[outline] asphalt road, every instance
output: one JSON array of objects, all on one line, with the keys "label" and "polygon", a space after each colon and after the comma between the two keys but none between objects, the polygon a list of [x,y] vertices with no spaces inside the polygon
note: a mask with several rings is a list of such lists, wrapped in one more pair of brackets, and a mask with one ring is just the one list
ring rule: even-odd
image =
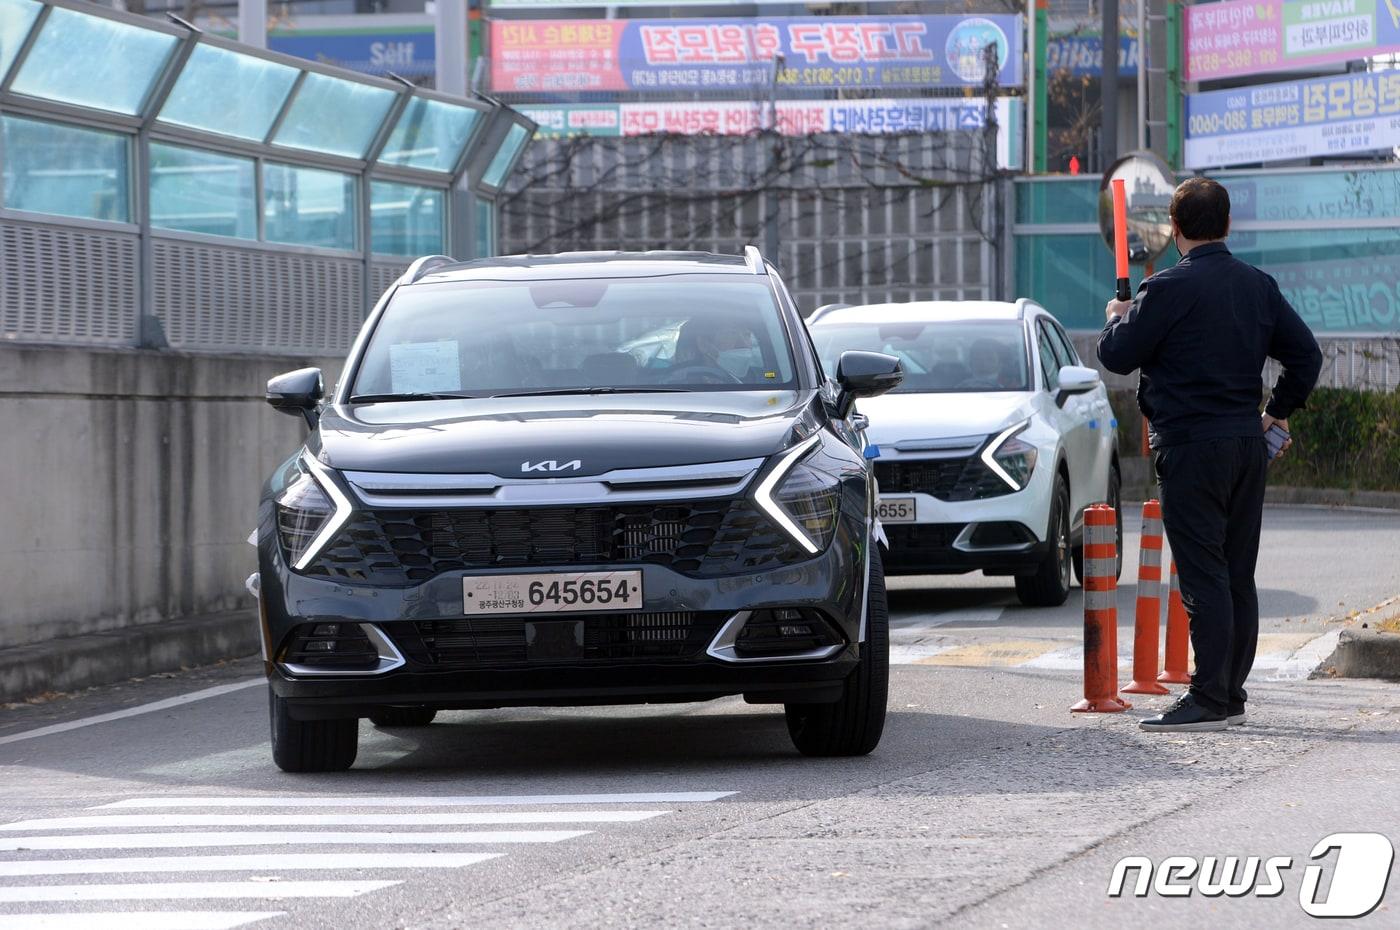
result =
[{"label": "asphalt road", "polygon": [[[1249,725],[1224,733],[1169,737],[1143,735],[1135,722],[1169,700],[1148,697],[1126,714],[1077,718],[1066,712],[1079,690],[1072,659],[1078,612],[1018,609],[1006,582],[970,577],[899,581],[889,726],[876,754],[856,760],[809,760],[794,754],[777,710],[729,700],[702,705],[448,713],[427,729],[382,731],[363,723],[358,766],[340,775],[290,776],[273,769],[267,751],[265,694],[252,661],[137,681],[0,713],[0,928],[352,928],[752,926],[997,927],[1285,927],[1314,925],[1297,901],[1310,851],[1329,832],[1378,831],[1399,842],[1400,687],[1376,682],[1271,680],[1287,659],[1255,676]],[[1309,639],[1350,620],[1345,615],[1400,594],[1400,515],[1292,509],[1270,511],[1261,576],[1269,634]],[[1110,897],[1105,893],[1116,861],[1128,856],[1291,856],[1282,896]],[[1360,926],[1396,926],[1400,897],[1392,893]]]}]

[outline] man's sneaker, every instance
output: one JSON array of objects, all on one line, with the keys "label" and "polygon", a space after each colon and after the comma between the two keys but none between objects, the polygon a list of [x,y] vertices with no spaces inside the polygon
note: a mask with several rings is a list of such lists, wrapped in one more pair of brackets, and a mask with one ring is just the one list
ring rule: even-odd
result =
[{"label": "man's sneaker", "polygon": [[1225,730],[1228,725],[1225,715],[1211,711],[1197,704],[1189,693],[1182,696],[1169,710],[1155,717],[1145,719],[1139,722],[1140,729],[1151,732],[1184,732]]},{"label": "man's sneaker", "polygon": [[1241,707],[1237,709],[1232,708],[1227,711],[1226,721],[1229,726],[1238,726],[1243,725],[1246,721],[1246,713],[1245,708]]}]

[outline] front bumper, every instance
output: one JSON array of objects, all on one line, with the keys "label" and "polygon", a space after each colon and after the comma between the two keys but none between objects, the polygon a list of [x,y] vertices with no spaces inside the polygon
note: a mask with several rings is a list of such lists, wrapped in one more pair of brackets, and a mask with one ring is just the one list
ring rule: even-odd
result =
[{"label": "front bumper", "polygon": [[[644,613],[688,612],[727,617],[765,608],[808,608],[822,613],[845,641],[821,658],[732,661],[702,649],[690,656],[515,663],[504,665],[436,665],[409,641],[410,629],[425,622],[462,620],[462,572],[446,572],[418,585],[392,588],[345,584],[290,572],[274,539],[263,533],[260,548],[261,599],[269,681],[274,692],[287,700],[292,714],[301,719],[363,716],[384,705],[420,705],[442,709],[692,701],[741,694],[755,703],[835,701],[860,656],[869,541],[862,524],[842,520],[828,549],[801,563],[716,578],[694,578],[655,564],[568,565],[569,572],[635,569],[643,572]],[[276,660],[293,629],[304,623],[371,623],[398,646],[404,660],[383,673],[305,674]],[[588,623],[588,612],[523,618],[519,620],[572,620]],[[529,572],[550,571],[550,566],[530,566]],[[470,574],[510,574],[514,569]]]},{"label": "front bumper", "polygon": [[[1030,573],[1043,561],[1050,545],[1036,538],[1027,526],[1014,522],[938,523],[913,523],[885,525],[884,529],[890,544],[890,551],[883,556],[886,575],[959,574],[980,570],[993,575]],[[994,542],[979,542],[990,529],[1002,535]],[[1025,541],[1013,541],[1017,534],[1025,536]]]}]

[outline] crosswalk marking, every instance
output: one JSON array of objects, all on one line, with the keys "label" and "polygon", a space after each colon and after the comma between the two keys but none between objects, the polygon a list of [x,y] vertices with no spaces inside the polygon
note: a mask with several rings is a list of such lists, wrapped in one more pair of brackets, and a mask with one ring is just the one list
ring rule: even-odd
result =
[{"label": "crosswalk marking", "polygon": [[352,845],[361,846],[392,845],[450,845],[554,843],[587,835],[591,830],[521,830],[514,831],[400,832],[358,831],[293,831],[177,832],[167,833],[34,835],[0,839],[0,851],[189,848],[224,846]]},{"label": "crosswalk marking", "polygon": [[130,930],[230,930],[274,917],[285,916],[285,912],[220,912],[214,911],[194,912],[161,911],[149,912],[132,912],[85,913],[59,913],[0,916],[0,930]]},{"label": "crosswalk marking", "polygon": [[[590,835],[603,825],[641,823],[676,811],[668,805],[710,802],[733,795],[732,790],[464,796],[329,796],[135,797],[98,804],[71,816],[39,817],[0,824],[0,912],[0,930],[231,930],[287,914],[268,910],[272,902],[299,899],[350,899],[399,885],[424,869],[459,870],[507,857],[507,845],[557,843]],[[143,902],[209,902],[204,910],[141,910]],[[134,910],[97,913],[83,908],[102,901],[131,902]],[[223,909],[216,903],[225,899],[251,902],[247,911]],[[43,858],[47,851],[77,851],[79,858]],[[118,855],[117,850],[154,850],[153,854]],[[16,913],[27,904],[44,913]]]},{"label": "crosswalk marking", "polygon": [[551,812],[535,811],[411,814],[161,814],[86,816],[34,819],[0,825],[0,830],[11,831],[147,827],[254,826],[427,826],[493,824],[582,823],[625,823],[642,821],[671,812],[662,810],[622,811],[567,811]]},{"label": "crosswalk marking", "polygon": [[127,884],[61,885],[0,887],[0,903],[114,900],[156,900],[256,898],[261,899],[308,898],[351,898],[397,885],[400,881],[380,881],[330,880],[320,881],[131,883]]},{"label": "crosswalk marking", "polygon": [[0,862],[0,876],[10,877],[21,876],[101,874],[143,872],[150,873],[231,871],[295,871],[349,869],[426,869],[459,868],[500,857],[500,853],[323,853],[319,854],[267,854],[194,856],[137,857]]},{"label": "crosswalk marking", "polygon": [[657,804],[710,802],[733,795],[733,791],[691,791],[687,792],[619,793],[539,795],[388,797],[362,796],[326,797],[271,796],[267,797],[169,797],[128,799],[95,806],[89,810],[123,809],[250,807],[299,807],[312,808],[335,807],[409,807],[609,804],[618,803],[648,803]]}]

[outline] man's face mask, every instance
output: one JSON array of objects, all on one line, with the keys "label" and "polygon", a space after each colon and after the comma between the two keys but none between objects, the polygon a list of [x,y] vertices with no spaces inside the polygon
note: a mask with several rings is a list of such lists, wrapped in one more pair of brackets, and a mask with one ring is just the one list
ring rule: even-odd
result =
[{"label": "man's face mask", "polygon": [[757,347],[746,346],[740,348],[724,350],[718,353],[717,360],[719,366],[735,376],[742,378],[753,368],[760,366],[761,361]]}]

